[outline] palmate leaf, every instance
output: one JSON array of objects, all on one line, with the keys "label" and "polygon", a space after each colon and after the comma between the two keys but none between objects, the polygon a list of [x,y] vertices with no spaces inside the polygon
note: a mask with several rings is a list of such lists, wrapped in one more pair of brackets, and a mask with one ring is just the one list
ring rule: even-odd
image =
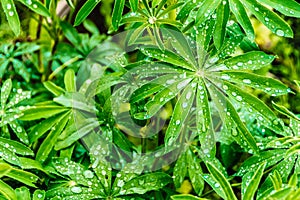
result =
[{"label": "palmate leaf", "polygon": [[[176,33],[173,31],[162,31],[173,41],[172,48],[165,50],[150,48],[142,48],[142,52],[148,56],[173,65],[175,69],[180,69],[180,71],[174,71],[175,76],[171,79],[167,78],[173,74],[163,70],[161,78],[165,76],[167,82],[173,81],[170,85],[162,84],[164,87],[158,86],[151,91],[145,91],[146,86],[134,93],[132,99],[138,101],[151,96],[151,93],[155,93],[152,99],[145,104],[146,114],[144,117],[149,118],[153,116],[169,101],[177,96],[180,98],[176,101],[175,107],[165,138],[166,145],[170,144],[174,146],[175,142],[181,133],[186,114],[184,110],[179,110],[180,106],[183,102],[184,91],[188,88],[198,86],[193,91],[197,96],[196,107],[198,132],[200,141],[203,145],[203,152],[208,155],[213,157],[215,154],[214,135],[213,128],[210,117],[209,104],[209,96],[214,102],[223,122],[223,126],[227,127],[235,140],[242,146],[253,153],[257,153],[258,149],[254,139],[239,116],[234,105],[238,103],[252,111],[258,118],[260,124],[270,128],[278,132],[282,132],[282,126],[276,115],[261,101],[255,97],[243,91],[239,86],[247,86],[260,89],[273,96],[287,94],[290,90],[287,86],[274,79],[253,74],[242,70],[252,70],[261,68],[269,64],[274,60],[274,56],[268,55],[262,52],[255,51],[231,58],[228,57],[240,43],[243,37],[239,34],[230,38],[226,38],[227,43],[222,46],[221,51],[214,50],[207,52],[203,46],[207,44],[205,37],[196,36],[196,43],[188,39],[184,40],[181,33]],[[150,76],[155,79],[150,83],[155,83],[155,80],[163,80],[151,75],[159,72],[160,65],[156,68],[152,67]],[[190,100],[191,104],[194,104],[194,100]],[[146,78],[147,74],[141,71]],[[195,98],[193,95],[189,98]],[[234,27],[230,28],[234,31]],[[189,105],[185,103],[184,106]]]}]

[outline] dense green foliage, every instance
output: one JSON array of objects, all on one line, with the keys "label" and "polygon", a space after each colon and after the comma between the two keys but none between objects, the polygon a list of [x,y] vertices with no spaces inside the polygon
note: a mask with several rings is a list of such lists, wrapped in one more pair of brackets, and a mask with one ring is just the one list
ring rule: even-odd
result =
[{"label": "dense green foliage", "polygon": [[300,199],[300,93],[299,52],[296,48],[298,39],[297,22],[300,17],[300,4],[292,0],[114,0],[61,1],[57,0],[0,0],[2,5],[1,21],[0,32],[0,81],[1,85],[0,136],[0,199],[108,199],[173,199],[177,200],[202,199]]}]

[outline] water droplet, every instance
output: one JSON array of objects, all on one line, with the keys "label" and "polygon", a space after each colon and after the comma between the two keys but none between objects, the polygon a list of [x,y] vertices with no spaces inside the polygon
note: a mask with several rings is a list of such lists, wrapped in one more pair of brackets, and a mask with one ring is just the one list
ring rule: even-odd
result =
[{"label": "water droplet", "polygon": [[190,99],[190,98],[192,94],[192,92],[188,92],[186,95],[186,99]]},{"label": "water droplet", "polygon": [[269,20],[269,18],[267,17],[265,17],[265,21],[268,22]]},{"label": "water droplet", "polygon": [[17,127],[17,132],[20,132],[18,133],[22,132],[22,128],[21,127]]},{"label": "water droplet", "polygon": [[9,16],[13,16],[14,14],[14,12],[10,11],[9,14]]},{"label": "water droplet", "polygon": [[284,37],[284,31],[280,30],[282,29],[277,29],[276,32],[277,35],[282,37],[283,35]]},{"label": "water droplet", "polygon": [[175,82],[175,80],[173,79],[168,80],[166,82],[167,84],[171,84]]},{"label": "water droplet", "polygon": [[6,6],[8,10],[12,8],[11,4],[7,4],[7,6]]},{"label": "water droplet", "polygon": [[37,9],[35,8],[39,7],[35,4],[33,4],[33,8]]},{"label": "water droplet", "polygon": [[176,125],[179,125],[180,124],[180,120],[176,120]]},{"label": "water droplet", "polygon": [[228,90],[229,89],[227,85],[223,85],[223,89],[226,90]]},{"label": "water droplet", "polygon": [[182,105],[183,108],[186,108],[188,105],[185,101]]},{"label": "water droplet", "polygon": [[231,77],[227,74],[222,74],[221,78],[225,80],[229,80],[230,78]]},{"label": "water droplet", "polygon": [[241,96],[237,96],[236,98],[238,101],[242,101],[242,97]]},{"label": "water droplet", "polygon": [[255,7],[255,11],[257,11],[258,13],[259,9],[258,7],[257,7]]},{"label": "water droplet", "polygon": [[243,79],[243,82],[247,84],[251,84],[251,80],[249,79]]},{"label": "water droplet", "polygon": [[93,172],[89,170],[85,170],[87,171],[84,171],[83,176],[84,174],[85,178],[93,178],[94,176]]},{"label": "water droplet", "polygon": [[82,191],[81,187],[80,187],[75,186],[71,188],[71,190],[73,193],[77,193],[77,194],[82,192]]},{"label": "water droplet", "polygon": [[124,181],[123,180],[119,180],[117,183],[118,188],[119,187],[123,187],[124,185]]},{"label": "water droplet", "polygon": [[215,183],[215,185],[213,185],[217,188],[221,186],[220,185],[219,183]]},{"label": "water droplet", "polygon": [[38,198],[42,198],[44,196],[42,194],[38,194],[37,196]]}]

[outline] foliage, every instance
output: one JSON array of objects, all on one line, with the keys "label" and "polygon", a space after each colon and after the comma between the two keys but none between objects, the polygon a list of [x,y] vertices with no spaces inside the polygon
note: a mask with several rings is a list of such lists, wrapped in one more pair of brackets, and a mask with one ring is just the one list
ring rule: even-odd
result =
[{"label": "foliage", "polygon": [[[1,0],[2,8],[10,28],[16,36],[12,41],[0,41],[0,58],[1,105],[0,114],[0,199],[214,199],[300,199],[300,121],[299,108],[295,106],[300,92],[299,66],[290,57],[299,59],[299,54],[285,38],[293,38],[294,17],[300,17],[300,4],[293,0],[211,0],[147,0],[83,1],[66,0],[68,11],[64,17],[58,13],[62,2],[57,0],[21,0],[17,2],[9,0]],[[262,38],[274,44],[272,49],[266,49],[263,43],[258,42]],[[262,37],[258,27],[265,24],[265,30],[269,29],[269,35]],[[289,52],[278,52],[278,56],[272,54],[276,44]],[[100,8],[102,16],[101,21],[93,18]],[[103,33],[99,27],[105,27],[110,19],[110,27]],[[275,67],[281,62],[289,67]],[[286,71],[295,72],[291,77]]]}]

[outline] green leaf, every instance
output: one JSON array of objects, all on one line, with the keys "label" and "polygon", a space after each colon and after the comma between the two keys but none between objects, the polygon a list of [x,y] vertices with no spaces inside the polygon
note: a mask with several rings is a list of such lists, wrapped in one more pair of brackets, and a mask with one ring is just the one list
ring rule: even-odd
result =
[{"label": "green leaf", "polygon": [[9,173],[12,168],[9,164],[2,162],[4,163],[0,163],[0,178],[2,178],[4,176]]},{"label": "green leaf", "polygon": [[19,188],[16,188],[15,190],[17,197],[18,200],[31,200],[30,192],[28,188],[24,186],[23,186]]},{"label": "green leaf", "polygon": [[265,199],[286,199],[289,194],[293,191],[293,188],[291,187],[285,187],[287,188],[282,188],[276,191],[275,189],[275,191],[270,193]]},{"label": "green leaf", "polygon": [[139,0],[129,0],[130,6],[133,12],[136,12],[138,8]]},{"label": "green leaf", "polygon": [[20,35],[21,30],[19,18],[15,5],[13,0],[2,0],[1,3],[8,22],[11,28],[16,36]]},{"label": "green leaf", "polygon": [[36,190],[34,191],[36,192],[34,192],[32,200],[44,200],[46,195],[44,190],[38,190],[40,189]]},{"label": "green leaf", "polygon": [[208,162],[206,165],[209,171],[214,179],[219,185],[219,187],[221,187],[223,192],[225,196],[225,199],[232,200],[237,200],[237,198],[234,193],[230,184],[228,181],[220,171],[212,164]]},{"label": "green leaf", "polygon": [[9,123],[9,125],[14,132],[20,140],[22,142],[28,145],[29,143],[28,136],[25,130],[22,126],[19,125],[17,121],[13,121]]},{"label": "green leaf", "polygon": [[27,70],[27,69],[24,63],[19,60],[15,59],[13,59],[12,62],[14,68],[16,72],[17,73],[22,77],[23,77],[26,82],[29,82],[30,81],[30,77],[31,75]]},{"label": "green leaf", "polygon": [[195,192],[196,192],[196,194],[200,196],[202,193],[204,189],[204,181],[202,177],[203,171],[202,173],[202,169],[200,163],[201,160],[196,157],[194,153],[190,150],[189,149],[187,153],[188,171],[189,177]]},{"label": "green leaf", "polygon": [[201,148],[203,152],[204,155],[208,157],[214,157],[216,152],[216,147],[215,134],[212,121],[211,115],[211,111],[209,106],[209,102],[207,90],[204,81],[201,79],[199,79],[198,82],[196,97],[196,114],[197,130],[200,134],[199,135],[199,139],[201,144]]},{"label": "green leaf", "polygon": [[34,52],[40,49],[40,46],[35,43],[21,43],[13,53],[13,56],[16,57],[20,56],[24,54],[29,54]]},{"label": "green leaf", "polygon": [[85,96],[85,95],[82,94],[77,92],[72,93],[68,93],[68,92],[64,95],[62,95],[53,99],[54,101],[55,102],[64,106],[65,107],[81,110],[92,113],[94,113],[97,111],[92,101],[88,101]]},{"label": "green leaf", "polygon": [[251,41],[253,41],[255,37],[254,32],[254,30],[250,20],[244,7],[240,1],[238,0],[229,0],[230,4],[230,9],[235,16],[237,20],[244,30]]},{"label": "green leaf", "polygon": [[[235,108],[229,100],[218,90],[214,87],[209,87],[211,88],[208,88],[212,97],[214,104],[215,104],[223,122],[227,126],[231,129],[231,134],[236,142],[247,150],[257,153],[258,152],[258,148],[255,140],[245,125],[241,120]],[[226,106],[225,110],[223,105],[227,105]]]},{"label": "green leaf", "polygon": [[262,164],[258,166],[257,170],[253,173],[254,172],[250,172],[243,176],[242,187],[242,199],[254,199],[254,197],[255,193],[258,188],[260,182],[263,175],[263,174],[266,164],[264,161]]},{"label": "green leaf", "polygon": [[7,184],[0,179],[0,192],[3,196],[9,200],[16,200],[17,198],[15,191]]},{"label": "green leaf", "polygon": [[[175,106],[168,128],[167,128],[164,141],[165,141],[167,151],[172,149],[176,143],[184,123],[187,117],[190,113],[190,110],[193,104],[196,91],[196,84],[194,83],[187,85],[186,87],[179,98]],[[180,143],[181,143],[185,141],[180,141]]]},{"label": "green leaf", "polygon": [[66,71],[64,78],[65,87],[67,92],[75,92],[77,91],[76,86],[76,79],[75,72],[71,69],[70,69]]},{"label": "green leaf", "polygon": [[66,113],[67,112],[65,112],[58,115],[56,115],[41,122],[35,125],[31,130],[29,134],[29,138],[30,142],[31,143],[36,141],[41,137],[56,124],[62,120]]},{"label": "green leaf", "polygon": [[44,87],[49,91],[56,96],[59,96],[65,93],[65,90],[62,88],[58,86],[52,82],[50,81],[45,81],[47,82],[43,82]]},{"label": "green leaf", "polygon": [[275,110],[284,115],[294,119],[300,121],[300,118],[290,111],[285,107],[281,105],[279,105],[272,101],[272,104],[275,109]]},{"label": "green leaf", "polygon": [[169,183],[173,182],[172,181],[172,179],[168,174],[160,172],[154,172],[156,173],[151,173],[140,176],[133,179],[126,183],[125,184],[122,189],[125,191],[124,194],[122,190],[120,192],[121,195],[126,194],[126,195],[131,194],[144,194],[149,191],[154,190],[158,190],[162,188]]},{"label": "green leaf", "polygon": [[35,160],[28,158],[24,157],[20,157],[19,159],[21,164],[20,164],[23,170],[24,169],[36,169],[41,171],[45,173],[45,174],[49,174],[49,172],[44,169],[41,163]]},{"label": "green leaf", "polygon": [[145,55],[162,61],[165,62],[172,64],[176,66],[179,66],[189,70],[194,71],[195,69],[194,65],[193,65],[177,54],[167,50],[161,50],[156,47],[152,47],[148,48],[142,48],[141,50]]},{"label": "green leaf", "polygon": [[275,58],[274,56],[263,53],[265,52],[259,51],[251,51],[238,56],[237,56],[224,60],[224,62],[222,62],[227,68],[235,70],[256,70],[268,65],[272,63],[272,62]]},{"label": "green leaf", "polygon": [[205,0],[202,4],[197,12],[196,20],[196,24],[200,25],[201,24],[208,19],[209,19],[208,17],[212,15],[219,5],[221,1],[222,0]]},{"label": "green leaf", "polygon": [[36,155],[36,160],[40,162],[44,162],[47,158],[51,151],[55,145],[57,141],[58,136],[60,135],[68,121],[70,112],[69,114],[69,112],[65,114],[63,119],[55,125],[52,128],[50,132],[44,140],[40,146]]},{"label": "green leaf", "polygon": [[97,5],[102,0],[87,0],[85,3],[80,9],[77,14],[75,19],[74,26],[77,26],[81,24],[87,17]]},{"label": "green leaf", "polygon": [[78,125],[77,124],[75,132],[71,133],[67,133],[70,135],[67,138],[62,141],[58,141],[55,145],[55,150],[59,150],[70,146],[71,145],[75,142],[91,132],[100,125],[98,120],[96,119],[86,119]]},{"label": "green leaf", "polygon": [[171,199],[174,200],[206,200],[208,199],[198,197],[188,194],[181,194],[179,195],[175,195],[171,196]]},{"label": "green leaf", "polygon": [[40,2],[36,0],[30,0],[32,1],[24,0],[19,0],[20,2],[29,8],[36,13],[45,17],[50,17],[50,13],[46,7]]},{"label": "green leaf", "polygon": [[25,156],[33,156],[34,154],[34,153],[30,148],[19,142],[12,140],[0,137],[0,144],[4,146],[11,151],[15,152],[17,154]]},{"label": "green leaf", "polygon": [[293,0],[288,0],[284,1],[280,0],[259,0],[257,1],[266,5],[268,5],[274,8],[283,14],[290,17],[295,17],[299,18],[300,16],[300,4],[297,2]]},{"label": "green leaf", "polygon": [[230,12],[228,2],[227,0],[223,1],[222,2],[218,7],[216,11],[216,22],[214,34],[214,44],[216,45],[217,49],[220,49],[224,41],[226,33],[226,28],[229,17]]},{"label": "green leaf", "polygon": [[266,168],[267,168],[275,164],[284,158],[286,151],[287,150],[277,149],[279,150],[274,149],[276,150],[270,150],[262,152],[258,155],[253,156],[244,161],[242,165],[236,174],[238,176],[242,176],[248,172],[256,170],[256,169],[261,163],[266,162]]},{"label": "green leaf", "polygon": [[[278,118],[273,112],[265,103],[254,96],[244,91],[232,84],[223,82],[223,88],[228,95],[233,99],[237,100],[241,105],[248,109],[249,109],[249,111],[254,113],[257,117],[257,122],[260,124],[279,132],[283,131],[283,127]],[[251,80],[249,79],[243,79],[246,80]]]},{"label": "green leaf", "polygon": [[94,35],[100,35],[99,29],[98,28],[93,21],[87,19],[83,21],[83,25],[85,28],[86,29],[91,33]]},{"label": "green leaf", "polygon": [[186,175],[187,175],[187,171],[188,165],[186,164],[188,164],[186,159],[187,155],[186,153],[182,154],[181,154],[177,160],[173,170],[174,184],[176,188],[180,188],[184,180]]},{"label": "green leaf", "polygon": [[187,78],[187,79],[176,81],[173,79],[166,80],[166,82],[170,82],[171,84],[167,87],[166,87],[155,95],[153,99],[147,103],[146,102],[145,108],[147,112],[147,118],[149,118],[155,115],[163,106],[166,103],[175,97],[183,88],[187,86],[192,79],[193,78]]},{"label": "green leaf", "polygon": [[124,7],[125,3],[125,0],[115,0],[112,16],[112,26],[114,30],[117,30],[119,26],[119,24],[121,20]]},{"label": "green leaf", "polygon": [[24,115],[18,119],[20,119],[26,121],[30,121],[44,118],[48,118],[60,113],[67,111],[69,111],[69,109],[61,106],[55,105],[49,105],[45,104],[47,105],[39,105],[33,106],[28,109],[27,108],[24,112]]},{"label": "green leaf", "polygon": [[[74,46],[79,46],[77,47],[81,46],[81,39],[76,29],[69,24],[69,23],[65,21],[61,21],[60,24],[60,25],[65,36]],[[88,0],[87,2],[89,2]]]},{"label": "green leaf", "polygon": [[221,78],[225,80],[243,85],[254,88],[259,89],[272,96],[284,95],[291,91],[288,87],[279,81],[275,79],[264,76],[258,75],[252,73],[235,71],[225,71],[221,73]]},{"label": "green leaf", "polygon": [[246,7],[248,9],[256,16],[256,18],[260,21],[271,30],[271,31],[279,36],[289,37],[292,38],[293,36],[293,32],[291,28],[288,24],[287,22],[286,22],[276,14],[257,2],[256,0],[242,0],[242,2]]},{"label": "green leaf", "polygon": [[11,92],[12,88],[12,83],[11,79],[7,79],[9,80],[6,80],[3,84],[1,88],[1,106],[2,110],[4,110],[6,103]]},{"label": "green leaf", "polygon": [[34,183],[36,183],[38,181],[39,177],[32,173],[25,171],[24,171],[20,169],[13,168],[6,176],[18,181],[22,183],[31,187],[36,187]]}]

